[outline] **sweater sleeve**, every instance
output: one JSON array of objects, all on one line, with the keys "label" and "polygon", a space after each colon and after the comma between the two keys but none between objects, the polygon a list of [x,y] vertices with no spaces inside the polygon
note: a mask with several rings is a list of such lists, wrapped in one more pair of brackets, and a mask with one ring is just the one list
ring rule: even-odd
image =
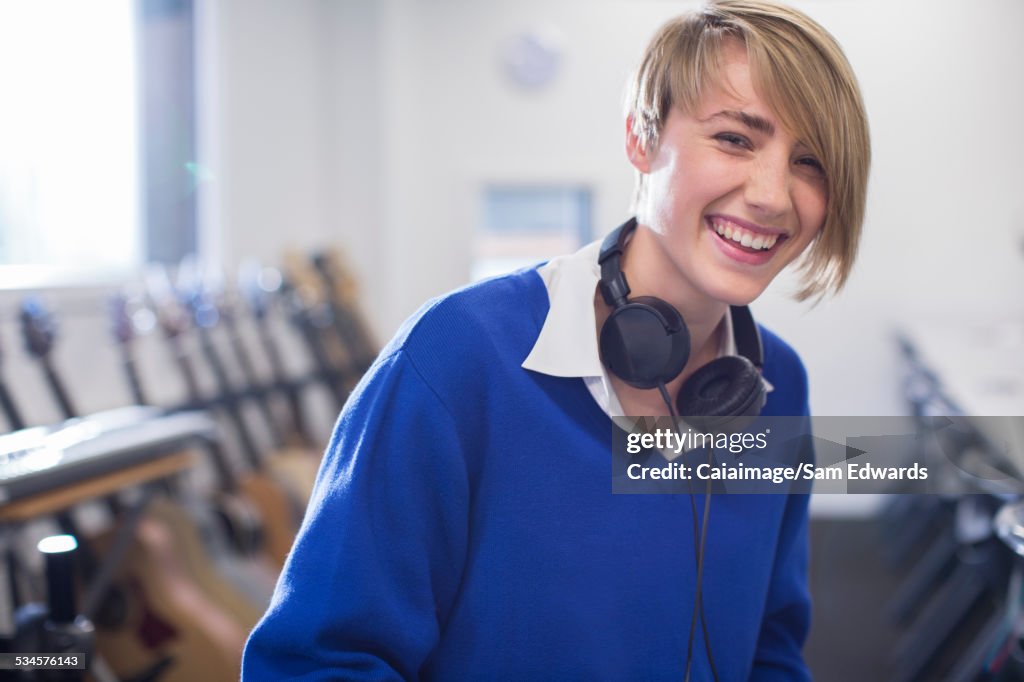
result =
[{"label": "sweater sleeve", "polygon": [[414,679],[436,643],[458,586],[466,553],[467,533],[468,483],[462,444],[450,413],[405,353],[401,349],[380,360],[348,400],[329,444],[305,518],[266,614],[251,634],[243,655],[243,680],[381,680]]}]

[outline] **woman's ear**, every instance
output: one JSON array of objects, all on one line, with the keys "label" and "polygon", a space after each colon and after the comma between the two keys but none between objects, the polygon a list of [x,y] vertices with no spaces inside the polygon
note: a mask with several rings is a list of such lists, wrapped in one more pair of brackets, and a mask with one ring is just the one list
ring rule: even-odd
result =
[{"label": "woman's ear", "polygon": [[633,166],[641,173],[649,173],[651,165],[649,155],[649,150],[645,149],[634,129],[634,118],[632,114],[626,117],[626,148],[627,156]]}]

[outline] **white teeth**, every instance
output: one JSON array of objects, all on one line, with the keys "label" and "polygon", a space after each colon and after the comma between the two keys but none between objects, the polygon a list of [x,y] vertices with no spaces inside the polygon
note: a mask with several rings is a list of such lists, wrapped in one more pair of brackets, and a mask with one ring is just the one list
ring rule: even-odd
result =
[{"label": "white teeth", "polygon": [[761,250],[768,250],[774,247],[780,235],[764,235],[752,233],[745,230],[728,222],[722,221],[714,221],[713,226],[717,234],[721,235],[723,238],[728,239],[740,244],[745,247]]}]

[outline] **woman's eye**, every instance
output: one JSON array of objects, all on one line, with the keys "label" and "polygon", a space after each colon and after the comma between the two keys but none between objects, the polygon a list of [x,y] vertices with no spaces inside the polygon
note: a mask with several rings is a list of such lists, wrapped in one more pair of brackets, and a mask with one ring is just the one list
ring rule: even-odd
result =
[{"label": "woman's eye", "polygon": [[824,175],[824,168],[820,161],[813,157],[802,157],[796,161],[800,165],[808,166],[820,174]]},{"label": "woman's eye", "polygon": [[715,135],[715,139],[725,142],[731,145],[739,146],[747,149],[751,148],[751,143],[746,137],[733,133],[720,133]]}]

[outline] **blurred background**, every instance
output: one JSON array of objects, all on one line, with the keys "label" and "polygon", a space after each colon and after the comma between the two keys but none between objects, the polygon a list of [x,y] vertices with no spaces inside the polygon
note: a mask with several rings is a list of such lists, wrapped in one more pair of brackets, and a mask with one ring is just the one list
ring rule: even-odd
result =
[{"label": "blurred background", "polygon": [[[604,234],[626,217],[633,176],[623,156],[622,102],[626,78],[656,26],[693,3],[635,2],[271,1],[166,2],[4,2],[4,99],[0,281],[7,290],[46,285],[82,287],[130,275],[152,258],[174,263],[189,252],[230,272],[249,257],[276,265],[284,249],[340,244],[347,249],[372,327],[384,339],[427,298],[464,284],[505,246],[522,260],[545,258]],[[1024,221],[1019,164],[1024,135],[1013,114],[1024,106],[1024,82],[1015,76],[1024,48],[1016,36],[1024,11],[1019,2],[886,2],[823,0],[797,3],[839,38],[860,80],[870,119],[874,153],[867,218],[858,267],[844,295],[812,309],[788,302],[792,282],[779,281],[757,305],[757,316],[792,340],[812,372],[812,409],[825,415],[898,413],[891,329],[902,321],[986,321],[1020,318]],[[538,243],[534,254],[508,235],[517,212],[527,213],[520,229]],[[858,381],[848,380],[851,363],[858,367]]]},{"label": "blurred background", "polygon": [[[663,21],[698,3],[665,1],[271,0],[1,0],[0,10],[0,368],[27,425],[53,424],[67,417],[22,340],[25,296],[44,302],[59,325],[50,355],[84,415],[130,403],[106,301],[120,291],[127,299],[141,370],[157,405],[180,404],[187,389],[158,334],[162,312],[153,303],[154,264],[164,264],[180,290],[198,281],[215,293],[242,291],[238,273],[250,273],[269,294],[296,283],[295,262],[333,248],[344,271],[346,301],[366,338],[380,346],[427,299],[482,277],[577,249],[625,221],[634,177],[625,157],[622,105],[626,80],[651,35]],[[873,156],[867,216],[859,259],[846,291],[813,307],[790,300],[797,282],[783,275],[753,307],[756,318],[792,343],[809,369],[812,413],[823,415],[907,415],[953,409],[978,415],[1024,415],[1024,194],[1022,184],[1024,86],[1024,3],[1012,0],[966,2],[910,0],[793,0],[839,39],[860,81],[871,125]],[[907,555],[921,555],[954,530],[955,499],[939,510],[893,507],[893,500],[845,495],[814,499],[816,629],[808,651],[820,679],[939,679],[937,669],[892,673],[893,644],[911,625],[882,626],[881,606],[913,572],[910,564],[872,562],[879,519],[925,518],[920,534],[901,539]],[[291,377],[322,367],[302,336],[317,324],[290,324],[279,310],[276,328]],[[314,439],[323,442],[337,412],[329,382],[305,407]],[[200,394],[225,396],[223,386],[201,375]],[[929,647],[903,643],[904,661]],[[1006,599],[1003,575],[992,600]],[[1009,435],[1011,460],[1022,439]],[[949,559],[929,575],[951,572]],[[958,620],[953,630],[981,631]]]}]

